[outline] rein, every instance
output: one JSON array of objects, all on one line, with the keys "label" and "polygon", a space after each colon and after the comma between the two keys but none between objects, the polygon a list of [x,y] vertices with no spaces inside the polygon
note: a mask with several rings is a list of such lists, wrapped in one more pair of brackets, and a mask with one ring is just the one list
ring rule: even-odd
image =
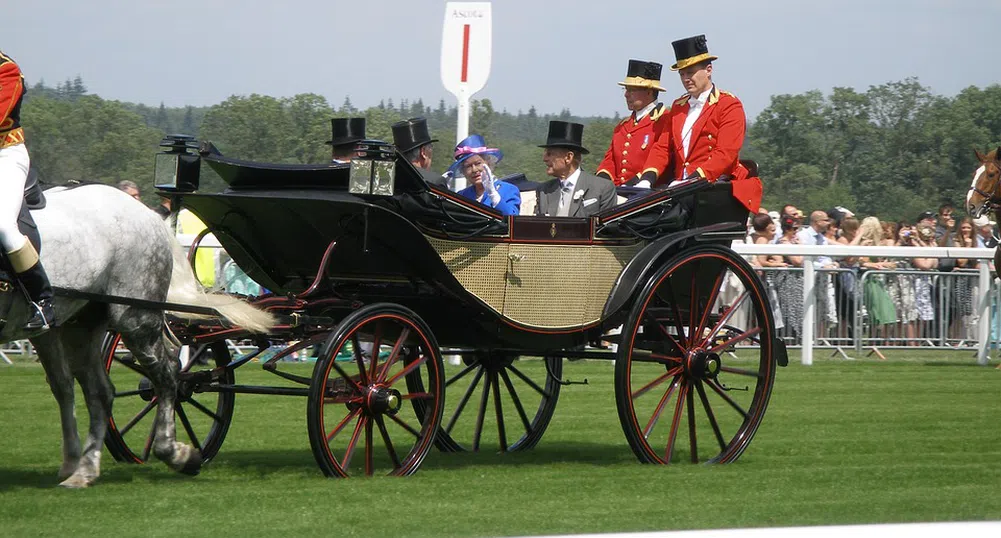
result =
[{"label": "rein", "polygon": [[[978,209],[977,214],[973,217],[979,217],[989,210],[997,212],[1001,207],[1001,195],[997,192],[1001,186],[1001,176],[995,183],[990,193],[985,192],[977,187],[976,185],[972,185],[968,190],[976,193],[985,198],[983,205]],[[986,167],[987,165],[1001,168],[999,165],[992,163],[984,163]]]}]

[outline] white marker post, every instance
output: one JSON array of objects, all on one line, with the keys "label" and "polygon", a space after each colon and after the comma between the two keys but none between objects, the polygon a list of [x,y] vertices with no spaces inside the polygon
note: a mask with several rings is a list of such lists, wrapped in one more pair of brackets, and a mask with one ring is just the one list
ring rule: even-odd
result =
[{"label": "white marker post", "polygon": [[[444,87],[457,98],[457,109],[458,113],[456,143],[468,137],[469,125],[469,106],[472,95],[483,88],[489,76],[491,60],[492,33],[491,6],[490,2],[448,2],[446,6],[442,42],[441,65],[441,76]],[[459,190],[466,185],[455,184],[455,189]]]}]

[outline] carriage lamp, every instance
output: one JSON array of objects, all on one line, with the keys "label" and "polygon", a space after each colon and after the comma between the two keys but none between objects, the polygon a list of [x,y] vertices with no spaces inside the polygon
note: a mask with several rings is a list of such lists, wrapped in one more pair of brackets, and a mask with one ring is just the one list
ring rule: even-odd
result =
[{"label": "carriage lamp", "polygon": [[154,184],[157,189],[180,192],[193,192],[199,188],[200,156],[187,150],[197,150],[198,145],[193,136],[175,134],[165,136],[158,145],[166,150],[156,154],[154,166]]},{"label": "carriage lamp", "polygon": [[349,181],[349,192],[353,194],[368,194],[380,196],[394,196],[395,176],[395,159],[396,151],[393,145],[378,140],[362,140],[356,147],[356,156],[351,161]]}]

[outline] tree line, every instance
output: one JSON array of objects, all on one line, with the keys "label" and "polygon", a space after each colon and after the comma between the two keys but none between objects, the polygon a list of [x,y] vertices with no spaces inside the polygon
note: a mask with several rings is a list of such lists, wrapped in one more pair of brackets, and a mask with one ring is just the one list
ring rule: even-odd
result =
[{"label": "tree line", "polygon": [[[809,209],[824,209],[837,205],[889,219],[908,219],[947,200],[961,206],[977,163],[972,149],[987,149],[1001,144],[1001,85],[970,87],[951,97],[936,95],[914,78],[870,87],[865,93],[849,88],[773,96],[768,107],[750,121],[742,157],[756,160],[765,186],[764,206],[774,210],[787,203]],[[237,158],[276,163],[322,163],[329,160],[330,117],[365,116],[368,137],[391,141],[391,123],[414,116],[425,116],[435,139],[435,169],[442,172],[451,160],[457,112],[442,100],[432,106],[419,99],[387,99],[362,111],[347,98],[337,107],[321,95],[308,93],[283,98],[261,95],[236,95],[209,107],[158,107],[108,100],[89,93],[80,77],[51,87],[39,82],[30,87],[21,111],[32,162],[47,183],[87,180],[113,184],[126,178],[140,184],[147,204],[157,202],[152,190],[153,156],[164,133],[185,133],[213,142],[223,154]],[[549,120],[558,119],[586,124],[584,144],[592,153],[585,158],[584,168],[593,171],[606,150],[619,117],[577,116],[565,109],[556,114],[541,114],[534,108],[514,113],[495,110],[489,98],[472,102],[470,132],[482,133],[490,144],[506,154],[497,171],[499,175],[521,172],[537,182],[546,178],[539,145],[544,142]]]}]

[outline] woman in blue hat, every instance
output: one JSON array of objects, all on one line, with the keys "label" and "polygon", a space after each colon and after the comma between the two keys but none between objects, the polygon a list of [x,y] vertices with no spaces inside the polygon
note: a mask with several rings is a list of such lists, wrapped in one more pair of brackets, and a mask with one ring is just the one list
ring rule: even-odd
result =
[{"label": "woman in blue hat", "polygon": [[458,194],[498,210],[504,215],[519,215],[521,199],[519,189],[513,185],[497,179],[493,175],[492,169],[504,156],[498,148],[488,148],[482,136],[473,134],[456,145],[454,156],[455,160],[447,172],[453,177],[460,175],[464,176],[469,186],[459,191]]}]

